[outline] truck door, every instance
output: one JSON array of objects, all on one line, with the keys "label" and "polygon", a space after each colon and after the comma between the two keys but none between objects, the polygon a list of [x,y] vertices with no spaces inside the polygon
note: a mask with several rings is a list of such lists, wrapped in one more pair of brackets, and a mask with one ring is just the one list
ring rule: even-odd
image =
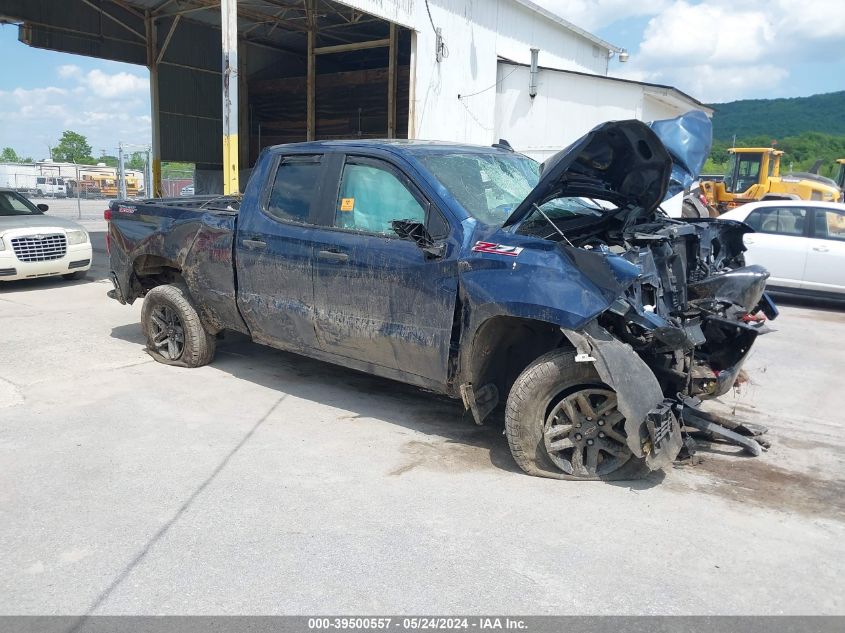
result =
[{"label": "truck door", "polygon": [[[317,337],[325,352],[401,372],[410,382],[446,384],[449,348],[457,291],[457,246],[446,219],[401,170],[387,161],[367,157],[332,155],[332,167],[337,179],[332,202],[323,218],[323,227],[314,230],[315,265],[314,270]],[[447,245],[442,256],[426,255],[416,243],[398,237],[392,230],[391,220],[423,221],[432,236]],[[414,381],[414,375],[425,380]]]},{"label": "truck door", "polygon": [[236,261],[238,281],[238,305],[254,339],[280,348],[301,351],[316,348],[312,274],[312,248],[314,216],[320,205],[325,174],[322,155],[288,155],[277,158],[277,166],[270,171],[269,184],[255,207],[241,211],[238,222],[236,245]]},{"label": "truck door", "polygon": [[814,230],[810,238],[803,288],[815,291],[845,293],[845,212],[839,209],[815,207],[813,211],[815,217]]}]

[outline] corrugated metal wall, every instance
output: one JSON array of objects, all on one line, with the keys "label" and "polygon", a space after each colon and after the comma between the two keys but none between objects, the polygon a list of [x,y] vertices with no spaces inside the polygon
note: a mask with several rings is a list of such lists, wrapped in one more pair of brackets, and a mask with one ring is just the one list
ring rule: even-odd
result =
[{"label": "corrugated metal wall", "polygon": [[[66,3],[53,0],[1,0],[0,5],[0,14],[14,19],[27,20],[29,27],[21,30],[19,37],[23,42],[34,47],[55,50],[136,64],[146,64],[146,45],[144,40],[87,5],[78,2],[70,10]],[[143,20],[118,6],[112,6],[111,13],[143,36],[145,29]]]},{"label": "corrugated metal wall", "polygon": [[[202,163],[219,163],[222,155],[222,93],[220,69],[220,32],[214,28],[184,21],[179,23],[159,66],[159,100],[162,160]],[[170,20],[159,23],[157,39],[161,42],[170,29]]]}]

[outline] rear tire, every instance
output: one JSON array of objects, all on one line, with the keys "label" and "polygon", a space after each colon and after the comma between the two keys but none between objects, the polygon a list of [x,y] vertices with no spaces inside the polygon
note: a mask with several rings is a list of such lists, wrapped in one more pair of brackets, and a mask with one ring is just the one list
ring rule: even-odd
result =
[{"label": "rear tire", "polygon": [[[569,349],[559,349],[543,355],[528,366],[517,379],[509,395],[505,414],[507,439],[513,456],[520,468],[530,475],[569,480],[613,480],[641,478],[649,472],[644,460],[633,455],[625,442],[624,419],[615,407],[615,392],[602,382],[591,363],[575,363],[575,352]],[[579,400],[591,415],[587,418],[579,406],[570,404]]]},{"label": "rear tire", "polygon": [[216,347],[216,338],[206,331],[185,287],[177,285],[162,285],[154,288],[147,293],[142,307],[141,322],[147,341],[147,351],[156,361],[166,364],[187,367],[198,367],[208,364],[213,359]]}]

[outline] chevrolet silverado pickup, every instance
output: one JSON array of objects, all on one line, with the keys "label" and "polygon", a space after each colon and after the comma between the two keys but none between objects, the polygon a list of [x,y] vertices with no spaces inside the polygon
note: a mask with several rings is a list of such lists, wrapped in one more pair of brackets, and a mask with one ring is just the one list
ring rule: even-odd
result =
[{"label": "chevrolet silverado pickup", "polygon": [[777,310],[764,294],[767,271],[743,264],[743,234],[752,229],[736,221],[671,219],[659,209],[669,182],[673,161],[656,133],[639,121],[606,122],[541,165],[502,143],[489,147],[418,141],[323,141],[277,146],[263,150],[242,196],[210,196],[112,203],[108,212],[112,297],[125,304],[143,297],[142,322],[149,354],[162,363],[196,368],[213,360],[217,335],[226,330],[244,333],[257,342],[460,398],[479,425],[499,410],[514,459],[526,473],[562,479],[619,479],[636,477],[669,464],[682,449],[682,425],[717,426],[701,417],[700,402],[730,390],[757,335],[761,311],[773,319]]}]

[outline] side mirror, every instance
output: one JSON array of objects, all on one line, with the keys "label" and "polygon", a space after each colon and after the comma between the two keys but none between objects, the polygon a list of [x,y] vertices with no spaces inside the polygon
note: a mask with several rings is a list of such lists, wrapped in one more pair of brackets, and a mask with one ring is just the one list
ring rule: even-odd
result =
[{"label": "side mirror", "polygon": [[391,224],[394,231],[400,238],[414,241],[421,250],[425,253],[427,257],[436,258],[442,257],[445,253],[446,245],[443,243],[436,244],[423,223],[413,220],[393,220]]},{"label": "side mirror", "polygon": [[41,203],[36,205],[39,210],[43,213],[43,212],[47,212],[49,208],[47,204],[45,204]]}]

